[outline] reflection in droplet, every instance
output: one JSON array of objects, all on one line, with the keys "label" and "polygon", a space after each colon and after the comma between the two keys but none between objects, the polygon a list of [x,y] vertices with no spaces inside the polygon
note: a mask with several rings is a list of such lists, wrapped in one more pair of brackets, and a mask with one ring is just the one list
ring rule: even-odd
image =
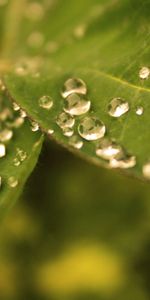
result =
[{"label": "reflection in droplet", "polygon": [[13,135],[13,131],[9,129],[5,128],[7,129],[2,129],[4,130],[0,131],[0,142],[6,142],[10,140],[11,140],[11,139]]},{"label": "reflection in droplet", "polygon": [[121,116],[129,111],[129,106],[128,102],[120,98],[115,98],[113,99],[112,99],[108,107],[108,112],[110,116],[117,118]]},{"label": "reflection in droplet", "polygon": [[144,110],[142,106],[140,106],[136,108],[136,113],[139,117],[140,116],[143,114]]},{"label": "reflection in droplet", "polygon": [[94,117],[85,117],[81,122],[78,127],[78,131],[80,136],[89,141],[97,140],[105,136],[106,128],[103,122],[98,119]]},{"label": "reflection in droplet", "polygon": [[148,162],[144,164],[142,171],[143,171],[143,174],[145,178],[150,180],[150,161],[148,161]]},{"label": "reflection in droplet", "polygon": [[6,146],[4,144],[0,143],[0,158],[4,157],[6,154]]},{"label": "reflection in droplet", "polygon": [[125,153],[126,152],[122,151],[111,160],[110,159],[110,164],[109,164],[111,168],[115,168],[126,169],[134,167],[136,164],[136,157]]},{"label": "reflection in droplet", "polygon": [[139,72],[139,75],[140,79],[145,80],[149,78],[150,74],[150,68],[146,67],[142,67]]},{"label": "reflection in droplet", "polygon": [[71,78],[69,79],[65,82],[61,92],[62,97],[65,98],[69,96],[70,94],[75,93],[85,95],[87,93],[87,89],[86,85],[84,81],[78,78]]},{"label": "reflection in droplet", "polygon": [[45,96],[47,95],[43,96],[39,99],[39,101],[38,102],[40,107],[44,108],[42,109],[50,110],[51,109],[53,105],[53,101],[51,97],[49,96]]},{"label": "reflection in droplet", "polygon": [[69,144],[73,147],[77,149],[81,149],[83,146],[83,141],[76,135],[75,135],[71,137],[69,141]]},{"label": "reflection in droplet", "polygon": [[15,188],[18,184],[18,180],[13,176],[12,176],[8,178],[8,184],[11,188]]},{"label": "reflection in droplet", "polygon": [[62,112],[58,117],[56,121],[56,122],[59,127],[63,129],[66,128],[71,128],[73,127],[75,123],[75,119],[71,116],[67,114],[64,112]]},{"label": "reflection in droplet", "polygon": [[114,157],[122,151],[122,147],[116,143],[117,142],[110,140],[112,139],[105,138],[100,140],[97,148],[96,151],[97,156],[101,157],[102,159],[109,160],[113,159]]},{"label": "reflection in droplet", "polygon": [[66,99],[65,104],[64,111],[70,114],[71,115],[81,115],[86,113],[90,110],[91,102],[83,97],[84,96],[79,95],[74,93],[74,94],[69,95]]}]

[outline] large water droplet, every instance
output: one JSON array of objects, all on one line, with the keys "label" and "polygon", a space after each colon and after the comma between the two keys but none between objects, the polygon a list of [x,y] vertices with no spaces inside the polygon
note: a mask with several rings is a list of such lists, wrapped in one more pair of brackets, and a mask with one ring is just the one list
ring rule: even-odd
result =
[{"label": "large water droplet", "polygon": [[126,152],[122,151],[111,160],[110,159],[110,164],[109,164],[111,168],[115,168],[126,169],[134,167],[136,164],[136,157],[125,153]]},{"label": "large water droplet", "polygon": [[73,147],[77,149],[81,149],[83,146],[83,141],[76,135],[75,135],[71,137],[69,141],[69,144]]},{"label": "large water droplet", "polygon": [[72,115],[76,115],[76,116],[84,114],[88,112],[90,108],[91,104],[91,102],[86,99],[82,98],[84,97],[80,95],[74,93],[74,94],[69,95],[66,100],[65,103],[64,111]]},{"label": "large water droplet", "polygon": [[140,79],[145,80],[149,78],[150,74],[150,68],[146,67],[142,67],[139,72],[139,75]]},{"label": "large water droplet", "polygon": [[43,96],[39,99],[39,101],[38,102],[40,107],[44,108],[42,109],[50,110],[51,109],[53,105],[53,101],[50,96],[45,96],[47,95]]},{"label": "large water droplet", "polygon": [[148,161],[148,162],[144,164],[142,171],[143,171],[143,174],[145,178],[150,180],[150,161]]},{"label": "large water droplet", "polygon": [[12,176],[8,178],[8,184],[11,188],[15,188],[18,184],[18,180],[13,176]]},{"label": "large water droplet", "polygon": [[60,128],[64,129],[65,128],[71,128],[73,127],[75,123],[75,119],[69,115],[64,112],[62,112],[58,117],[56,121],[57,124]]},{"label": "large water droplet", "polygon": [[94,117],[87,117],[83,119],[78,127],[78,131],[80,136],[89,141],[91,141],[99,139],[105,136],[106,128],[103,122]]},{"label": "large water droplet", "polygon": [[0,143],[0,158],[4,157],[6,154],[6,146],[4,144]]},{"label": "large water droplet", "polygon": [[87,93],[87,89],[86,85],[84,81],[78,78],[71,78],[69,79],[65,82],[63,87],[62,90],[61,94],[63,98],[65,98],[69,96],[70,94],[74,93],[81,94],[85,95]]},{"label": "large water droplet", "polygon": [[107,138],[103,138],[105,139],[100,140],[99,144],[96,150],[97,157],[98,156],[102,158],[102,159],[109,160],[113,159],[114,157],[122,151],[122,147],[116,143],[117,142],[111,140]]},{"label": "large water droplet", "polygon": [[129,111],[129,106],[128,102],[120,98],[113,98],[108,107],[108,111],[109,115],[116,118],[121,116]]},{"label": "large water droplet", "polygon": [[11,140],[11,139],[13,135],[13,131],[8,129],[2,129],[4,130],[0,131],[0,141],[2,142],[6,142],[10,140]]}]

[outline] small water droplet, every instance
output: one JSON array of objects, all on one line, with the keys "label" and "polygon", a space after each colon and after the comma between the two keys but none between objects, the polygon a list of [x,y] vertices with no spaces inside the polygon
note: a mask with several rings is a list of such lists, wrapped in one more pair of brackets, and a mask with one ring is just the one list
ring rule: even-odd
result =
[{"label": "small water droplet", "polygon": [[64,128],[63,131],[63,135],[67,137],[71,137],[74,133],[74,130],[70,128]]},{"label": "small water droplet", "polygon": [[136,113],[139,117],[140,116],[143,114],[144,110],[142,106],[140,106],[136,108]]},{"label": "small water droplet", "polygon": [[87,93],[87,89],[86,85],[84,81],[78,78],[71,78],[69,79],[65,82],[63,87],[62,90],[61,94],[63,98],[65,98],[69,96],[70,94],[74,93],[81,94],[85,95]]},{"label": "small water droplet", "polygon": [[148,161],[148,162],[144,164],[142,171],[143,171],[143,174],[145,178],[150,180],[150,161]]},{"label": "small water droplet", "polygon": [[76,135],[75,135],[71,137],[69,141],[69,144],[73,147],[77,149],[81,149],[83,146],[83,141]]},{"label": "small water droplet", "polygon": [[6,142],[10,140],[11,140],[11,139],[13,135],[13,131],[9,129],[2,129],[4,130],[0,131],[0,141],[2,142]]},{"label": "small water droplet", "polygon": [[115,98],[113,99],[112,99],[108,107],[108,111],[109,115],[116,118],[121,116],[129,111],[129,106],[128,102],[120,98]]},{"label": "small water droplet", "polygon": [[51,97],[49,96],[45,96],[47,95],[43,96],[39,99],[39,101],[38,102],[40,107],[44,108],[42,109],[50,110],[51,109],[53,105],[53,101]]},{"label": "small water droplet", "polygon": [[17,103],[13,102],[13,110],[15,111],[19,111],[20,109],[20,107]]},{"label": "small water droplet", "polygon": [[113,159],[114,157],[122,151],[122,147],[119,145],[114,141],[110,139],[106,138],[105,138],[101,140],[100,140],[99,144],[96,150],[97,157],[98,156],[102,158],[102,159],[109,160]]},{"label": "small water droplet", "polygon": [[125,153],[126,152],[122,151],[111,160],[110,159],[110,164],[109,164],[111,168],[115,168],[126,169],[134,167],[136,164],[136,157]]},{"label": "small water droplet", "polygon": [[52,129],[48,129],[47,133],[50,135],[52,135],[54,132],[54,130]]},{"label": "small water droplet", "polygon": [[21,108],[20,113],[20,117],[24,118],[27,117],[27,113],[23,110]]},{"label": "small water droplet", "polygon": [[64,112],[62,112],[58,117],[56,121],[57,124],[60,128],[64,129],[65,128],[71,128],[73,127],[75,123],[75,119],[69,115]]},{"label": "small water droplet", "polygon": [[80,136],[89,141],[97,140],[105,136],[106,128],[103,122],[98,119],[94,117],[87,117],[83,119],[78,127],[78,131]]},{"label": "small water droplet", "polygon": [[15,166],[17,167],[20,166],[21,163],[18,157],[15,157],[13,160],[14,167]]},{"label": "small water droplet", "polygon": [[29,36],[28,40],[28,44],[29,46],[34,48],[38,48],[42,46],[44,42],[44,37],[42,33],[38,32],[34,32]]},{"label": "small water droplet", "polygon": [[4,144],[0,143],[0,158],[4,157],[6,154],[6,146]]},{"label": "small water droplet", "polygon": [[139,75],[140,79],[145,80],[149,78],[150,74],[150,68],[146,67],[142,67],[139,72]]},{"label": "small water droplet", "polygon": [[19,148],[17,148],[17,156],[22,163],[27,157],[27,153],[23,150]]},{"label": "small water droplet", "polygon": [[31,129],[34,133],[35,132],[39,130],[39,124],[37,122],[31,121]]},{"label": "small water droplet", "polygon": [[30,3],[29,3],[25,12],[25,16],[32,21],[39,21],[43,18],[44,14],[44,8],[40,3],[36,2],[32,2]]},{"label": "small water droplet", "polygon": [[65,104],[64,111],[71,115],[77,115],[75,116],[81,115],[86,113],[90,110],[91,104],[91,102],[83,97],[84,96],[79,95],[74,93],[74,94],[69,95],[66,99]]},{"label": "small water droplet", "polygon": [[13,176],[12,176],[8,178],[8,184],[11,188],[15,188],[18,184],[18,180]]}]

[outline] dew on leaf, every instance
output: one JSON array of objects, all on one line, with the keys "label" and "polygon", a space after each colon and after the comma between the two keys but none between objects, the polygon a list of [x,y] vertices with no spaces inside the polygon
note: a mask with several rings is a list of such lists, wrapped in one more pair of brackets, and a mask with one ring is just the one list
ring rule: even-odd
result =
[{"label": "dew on leaf", "polygon": [[54,130],[52,129],[48,129],[47,133],[50,135],[52,135],[54,132]]},{"label": "dew on leaf", "polygon": [[143,114],[144,110],[142,106],[140,106],[136,108],[136,113],[139,117],[140,116]]},{"label": "dew on leaf", "polygon": [[74,135],[69,139],[69,144],[73,147],[77,149],[81,149],[83,146],[83,141],[78,137],[80,136]]},{"label": "dew on leaf", "polygon": [[108,114],[113,117],[117,118],[123,115],[129,111],[129,106],[128,102],[120,98],[115,98],[113,99],[112,99],[108,107]]},{"label": "dew on leaf", "polygon": [[13,160],[13,165],[17,167],[20,166],[21,163],[18,157],[15,157]]},{"label": "dew on leaf", "polygon": [[65,82],[61,92],[62,97],[65,98],[69,96],[70,94],[75,93],[85,95],[87,93],[87,89],[86,85],[84,81],[78,78],[71,78],[69,79]]},{"label": "dew on leaf", "polygon": [[0,131],[0,142],[6,142],[10,140],[11,140],[11,139],[13,136],[13,131],[9,129],[6,128]]},{"label": "dew on leaf", "polygon": [[79,135],[85,139],[85,140],[92,141],[97,140],[105,136],[106,128],[103,122],[98,119],[94,117],[85,117],[80,123],[78,127],[78,131]]},{"label": "dew on leaf", "polygon": [[134,167],[136,164],[136,157],[125,153],[123,150],[122,152],[121,152],[112,159],[110,161],[109,165],[111,168],[115,168],[126,169]]},{"label": "dew on leaf", "polygon": [[0,158],[4,157],[6,154],[6,146],[4,144],[0,143]]},{"label": "dew on leaf", "polygon": [[150,74],[150,68],[146,67],[142,67],[139,72],[139,75],[140,79],[145,80],[149,78]]},{"label": "dew on leaf", "polygon": [[67,97],[65,102],[64,111],[71,115],[77,115],[75,116],[81,115],[86,113],[90,110],[91,104],[91,102],[83,97],[83,95],[79,95],[74,93]]},{"label": "dew on leaf", "polygon": [[145,163],[142,169],[143,174],[145,178],[150,180],[150,161],[146,162],[148,163]]},{"label": "dew on leaf", "polygon": [[53,105],[53,101],[51,97],[49,96],[45,96],[47,95],[43,96],[39,99],[38,103],[40,107],[44,108],[42,109],[50,110],[51,109]]},{"label": "dew on leaf", "polygon": [[20,109],[20,107],[17,103],[13,102],[13,110],[15,111],[19,111]]},{"label": "dew on leaf", "polygon": [[20,112],[20,116],[23,118],[27,117],[27,113],[23,110],[21,108]]},{"label": "dew on leaf", "polygon": [[56,121],[57,125],[62,129],[68,128],[72,128],[73,127],[75,123],[75,119],[71,116],[64,112],[62,112],[58,117]]},{"label": "dew on leaf", "polygon": [[74,133],[74,130],[71,128],[64,128],[63,131],[63,135],[67,137],[71,137]]},{"label": "dew on leaf", "polygon": [[31,129],[34,133],[35,132],[39,130],[39,124],[37,122],[33,121],[31,121]]},{"label": "dew on leaf", "polygon": [[106,138],[100,140],[98,145],[96,151],[97,156],[101,157],[102,159],[109,160],[113,159],[114,157],[122,151],[122,147],[119,145],[114,141],[110,139]]},{"label": "dew on leaf", "polygon": [[17,186],[18,184],[18,180],[13,176],[12,176],[8,178],[8,185],[12,188],[18,187]]}]

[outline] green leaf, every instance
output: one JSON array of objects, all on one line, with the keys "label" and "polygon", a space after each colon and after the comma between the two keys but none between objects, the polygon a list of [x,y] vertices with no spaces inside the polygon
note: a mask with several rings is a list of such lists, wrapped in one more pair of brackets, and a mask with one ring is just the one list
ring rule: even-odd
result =
[{"label": "green leaf", "polygon": [[[32,171],[36,163],[41,149],[43,138],[39,132],[32,132],[30,126],[29,121],[22,119],[25,122],[17,128],[14,124],[18,118],[18,113],[14,113],[6,97],[1,95],[1,111],[0,116],[1,120],[0,129],[0,135],[1,145],[5,145],[6,153],[3,157],[0,158],[0,175],[1,179],[0,196],[0,217],[12,206],[20,194],[26,181],[28,177]],[[13,134],[11,138],[8,141],[2,142],[1,137],[2,131],[7,129]],[[2,121],[2,116],[7,115],[7,120]],[[8,113],[4,112],[8,111]]]},{"label": "green leaf", "polygon": [[[104,122],[107,130],[106,137],[113,139],[131,155],[136,157],[136,165],[132,168],[123,171],[142,178],[143,165],[149,161],[150,157],[149,129],[150,121],[149,117],[150,109],[149,100],[150,80],[141,81],[139,77],[139,71],[142,66],[149,67],[149,34],[148,36],[150,2],[145,0],[101,1],[82,0],[78,3],[74,1],[55,1],[50,10],[45,8],[43,3],[41,7],[46,11],[42,20],[33,21],[32,16],[28,14],[29,22],[27,26],[27,13],[25,18],[23,12],[28,7],[20,8],[20,13],[23,17],[18,28],[16,43],[11,58],[15,60],[14,66],[10,73],[4,76],[5,83],[10,97],[16,100],[19,104],[40,126],[45,133],[50,129],[54,130],[53,138],[59,143],[74,151],[70,144],[70,139],[64,136],[61,130],[56,123],[57,116],[63,111],[65,101],[61,96],[60,91],[66,79],[74,77],[80,78],[85,81],[88,89],[87,97],[92,102],[91,114]],[[97,142],[84,141],[84,146],[79,150],[74,150],[78,154],[99,165],[110,166],[96,155]],[[130,108],[129,112],[118,118],[108,116],[108,106],[111,100],[116,97],[126,99]],[[54,105],[50,111],[42,109],[38,103],[39,97],[49,95],[53,100]],[[85,115],[76,118],[75,133],[78,134],[78,126]],[[135,113],[138,106],[143,106],[144,112],[140,117]],[[7,42],[2,53],[8,52]],[[23,66],[24,73],[19,71],[18,66]]]}]

